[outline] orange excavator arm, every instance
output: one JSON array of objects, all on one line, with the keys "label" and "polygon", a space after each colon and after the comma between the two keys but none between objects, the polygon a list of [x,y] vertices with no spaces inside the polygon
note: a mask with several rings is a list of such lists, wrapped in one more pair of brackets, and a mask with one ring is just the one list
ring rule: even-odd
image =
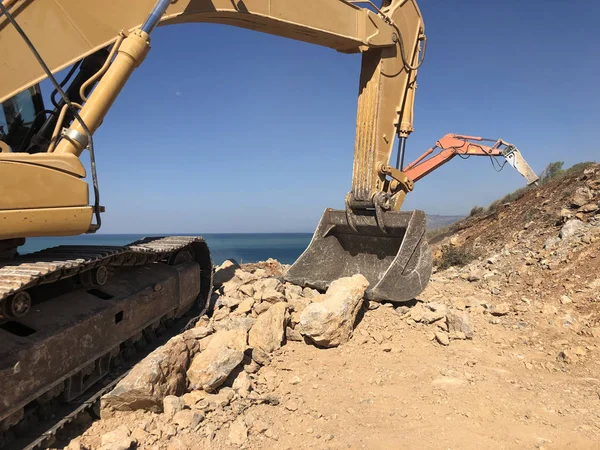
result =
[{"label": "orange excavator arm", "polygon": [[[495,140],[480,137],[451,134],[447,134],[436,142],[435,146],[429,149],[413,162],[404,167],[403,172],[414,182],[419,180],[458,155],[462,157],[477,156],[504,157],[508,163],[526,178],[528,184],[536,183],[539,179],[523,157],[517,147],[501,139]],[[482,144],[481,142],[495,142],[491,146]],[[434,154],[436,149],[440,150]]]}]

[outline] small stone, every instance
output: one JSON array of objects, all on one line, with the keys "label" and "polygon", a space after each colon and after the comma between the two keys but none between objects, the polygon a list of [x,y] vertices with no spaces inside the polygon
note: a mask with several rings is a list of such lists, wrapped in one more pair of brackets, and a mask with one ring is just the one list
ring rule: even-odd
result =
[{"label": "small stone", "polygon": [[572,301],[568,296],[564,295],[562,295],[560,301],[562,305],[563,303],[563,305],[572,303]]},{"label": "small stone", "polygon": [[243,417],[239,416],[231,425],[229,431],[228,439],[233,445],[240,446],[246,442],[247,438],[247,428],[245,423]]},{"label": "small stone", "polygon": [[472,339],[473,335],[473,331],[470,322],[469,316],[467,312],[462,312],[448,311],[446,318],[447,327],[449,332],[459,333],[464,334],[465,338]]},{"label": "small stone", "polygon": [[463,340],[467,339],[466,335],[463,332],[459,331],[453,331],[455,332],[450,332],[449,337],[450,339],[457,340]]},{"label": "small stone", "polygon": [[291,299],[302,297],[302,287],[300,286],[289,283],[286,283],[284,287],[284,291],[286,298]]},{"label": "small stone", "polygon": [[470,272],[467,277],[467,281],[471,282],[475,282],[480,280],[481,278],[481,273],[479,272],[473,271],[475,272]]},{"label": "small stone", "polygon": [[163,427],[162,432],[163,437],[167,438],[167,439],[172,437],[176,435],[177,434],[177,430],[176,429],[173,425],[168,424]]},{"label": "small stone", "polygon": [[220,308],[214,313],[212,317],[213,317],[214,321],[219,321],[224,319],[228,317],[230,312],[229,308],[225,307],[221,307],[223,308]]},{"label": "small stone", "polygon": [[[209,409],[223,408],[229,404],[234,395],[233,389],[229,388],[221,388],[218,393],[214,394],[208,394],[206,398],[207,405]],[[204,407],[204,401],[203,404]]]},{"label": "small stone", "polygon": [[378,309],[381,305],[381,303],[373,301],[367,301],[366,303],[368,311],[369,310],[374,310]]},{"label": "small stone", "polygon": [[392,344],[388,342],[384,342],[386,343],[381,344],[381,347],[382,351],[387,352],[391,352],[392,348]]},{"label": "small stone", "polygon": [[579,358],[578,357],[574,351],[569,349],[570,350],[565,350],[561,351],[558,355],[557,360],[568,364],[572,364],[577,362]]},{"label": "small stone", "polygon": [[121,425],[116,429],[101,436],[102,450],[129,450],[134,444],[134,440],[130,436],[130,431],[125,425]]},{"label": "small stone", "polygon": [[587,203],[579,208],[577,212],[581,212],[588,213],[597,211],[600,207],[598,203]]},{"label": "small stone", "polygon": [[261,295],[261,299],[265,302],[272,303],[285,302],[285,298],[284,294],[275,289],[271,288],[268,288],[263,291]]},{"label": "small stone", "polygon": [[184,409],[185,404],[184,400],[180,397],[175,396],[171,395],[167,395],[163,400],[163,411],[166,416],[171,417],[176,413]]},{"label": "small stone", "polygon": [[267,423],[260,419],[257,419],[252,422],[251,427],[252,431],[256,434],[258,434],[263,433],[269,429],[269,428]]},{"label": "small stone", "polygon": [[505,303],[500,303],[492,306],[490,309],[490,314],[494,315],[495,316],[500,316],[507,315],[510,311],[510,307],[507,303],[503,302]]},{"label": "small stone", "polygon": [[265,352],[258,348],[254,348],[250,351],[250,355],[253,360],[257,363],[262,366],[268,365],[269,364],[271,360],[269,354]]},{"label": "small stone", "polygon": [[525,366],[527,370],[532,370],[533,368],[533,364],[529,363],[525,363]]},{"label": "small stone", "polygon": [[206,397],[206,393],[203,391],[196,390],[190,392],[183,395],[182,398],[186,406],[190,408],[194,407],[199,401]]},{"label": "small stone", "polygon": [[204,419],[204,414],[198,411],[185,410],[181,410],[176,413],[173,417],[172,422],[182,428],[188,428],[194,430]]},{"label": "small stone", "polygon": [[444,346],[448,346],[450,343],[449,338],[447,334],[440,331],[439,331],[435,333],[436,340],[442,345]]},{"label": "small stone", "polygon": [[[239,298],[230,297],[226,296],[219,296],[219,304],[227,308],[232,308],[238,306],[242,300]],[[217,319],[215,318],[215,320],[219,320]]]},{"label": "small stone", "polygon": [[264,435],[268,438],[274,440],[278,440],[278,436],[273,430],[269,429],[268,429],[264,431]]},{"label": "small stone", "polygon": [[298,407],[298,405],[295,401],[291,400],[287,402],[284,405],[286,409],[293,412],[293,411],[297,411]]},{"label": "small stone", "polygon": [[234,381],[232,387],[234,391],[238,393],[242,398],[246,397],[250,391],[252,383],[250,378],[246,371],[241,371],[237,376]]},{"label": "small stone", "polygon": [[239,304],[236,310],[236,312],[241,314],[245,314],[249,313],[252,309],[252,308],[255,303],[255,299],[253,298],[248,298],[243,300],[239,303]]},{"label": "small stone", "polygon": [[292,385],[296,385],[300,383],[301,381],[300,377],[296,376],[298,375],[293,375],[288,381],[288,383]]},{"label": "small stone", "polygon": [[252,284],[244,284],[246,285],[242,285],[239,289],[240,292],[246,296],[251,297],[255,294],[255,290]]},{"label": "small stone", "polygon": [[313,298],[319,296],[320,294],[317,290],[307,287],[306,286],[303,290],[303,297],[308,298]]},{"label": "small stone", "polygon": [[569,219],[572,218],[573,214],[572,211],[566,208],[562,208],[560,212],[561,219],[564,221],[562,222],[564,222]]},{"label": "small stone", "polygon": [[286,340],[289,341],[295,341],[300,342],[304,341],[302,336],[297,329],[293,329],[289,327],[286,327]]},{"label": "small stone", "polygon": [[254,310],[257,315],[260,315],[269,310],[269,309],[272,305],[271,303],[267,302],[261,302],[259,303],[255,303],[253,307]]},{"label": "small stone", "polygon": [[374,329],[369,332],[369,335],[379,344],[383,343],[384,339],[383,335],[380,330],[376,329]]}]

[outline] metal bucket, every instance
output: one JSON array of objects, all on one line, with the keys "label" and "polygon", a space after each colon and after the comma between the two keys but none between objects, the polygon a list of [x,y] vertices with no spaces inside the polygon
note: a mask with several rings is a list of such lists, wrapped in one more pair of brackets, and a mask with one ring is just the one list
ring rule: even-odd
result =
[{"label": "metal bucket", "polygon": [[339,278],[360,274],[364,275],[370,283],[365,296],[368,300],[400,302],[410,301],[422,292],[428,283],[432,270],[432,254],[425,238],[426,220],[424,212],[419,210],[404,212],[385,212],[382,216],[383,227],[380,227],[374,213],[350,214],[351,224],[345,211],[326,209],[308,247],[287,272],[285,279],[293,284],[325,290],[331,282]]}]

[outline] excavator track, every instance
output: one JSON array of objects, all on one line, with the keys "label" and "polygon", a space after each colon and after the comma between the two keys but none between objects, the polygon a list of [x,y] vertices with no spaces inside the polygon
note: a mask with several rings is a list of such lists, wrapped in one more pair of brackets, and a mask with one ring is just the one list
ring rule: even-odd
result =
[{"label": "excavator track", "polygon": [[[103,381],[148,341],[152,341],[169,323],[193,320],[206,310],[212,289],[212,261],[204,238],[191,236],[146,237],[125,246],[59,246],[0,263],[0,297],[3,312],[14,311],[5,305],[13,299],[27,295],[31,303],[23,315],[0,318],[0,376],[3,386],[0,402],[0,448],[27,433],[30,420],[53,409],[48,405],[76,403],[85,397],[87,391]],[[92,392],[82,406],[71,410],[69,418],[98,396]],[[101,387],[103,392],[113,383]]]}]

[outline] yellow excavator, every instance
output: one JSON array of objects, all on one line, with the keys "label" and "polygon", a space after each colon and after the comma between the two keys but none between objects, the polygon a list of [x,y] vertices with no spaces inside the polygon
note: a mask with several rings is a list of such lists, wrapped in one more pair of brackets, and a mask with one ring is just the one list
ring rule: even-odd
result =
[{"label": "yellow excavator", "polygon": [[[432,269],[431,253],[424,237],[426,221],[424,211],[399,211],[414,182],[402,169],[402,164],[389,165],[395,142],[398,146],[398,161],[403,161],[406,139],[413,130],[413,110],[417,72],[423,61],[427,42],[422,17],[415,0],[383,0],[379,6],[370,1],[326,0],[0,0],[0,370],[0,434],[38,413],[44,404],[57,398],[70,401],[104,377],[123,351],[191,310],[205,311],[212,289],[212,263],[207,245],[201,237],[179,236],[149,237],[122,247],[61,246],[22,256],[17,250],[28,237],[78,235],[99,230],[102,211],[96,174],[94,135],[133,71],[141,65],[150,48],[150,37],[155,27],[194,22],[226,24],[324,46],[343,53],[361,55],[352,185],[343,210],[326,209],[308,248],[285,275],[288,282],[323,289],[339,277],[362,272],[369,281],[368,299],[400,302],[415,298],[427,285]],[[51,106],[45,106],[38,84],[47,78],[52,84]],[[91,163],[92,202],[81,156],[87,148]],[[55,78],[65,70],[64,79]]]}]

